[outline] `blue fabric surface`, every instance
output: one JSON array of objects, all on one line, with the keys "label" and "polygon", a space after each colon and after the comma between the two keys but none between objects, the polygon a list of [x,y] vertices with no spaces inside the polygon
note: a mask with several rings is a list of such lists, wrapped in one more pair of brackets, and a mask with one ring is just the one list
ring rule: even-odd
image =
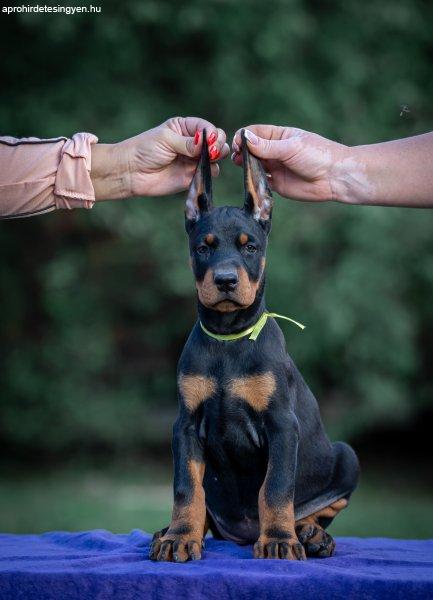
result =
[{"label": "blue fabric surface", "polygon": [[0,535],[0,600],[20,599],[45,600],[84,600],[88,598],[129,600],[141,598],[181,600],[185,598],[227,599],[279,599],[298,598],[319,600],[323,598],[406,600],[416,598],[433,598],[433,541],[408,541],[380,538],[337,538],[337,551],[334,557],[326,559],[309,559],[305,562],[252,559],[252,547],[241,547],[229,542],[207,539],[204,560],[181,564],[152,562],[147,558],[150,536],[139,530],[134,530],[128,535],[116,535],[104,530],[96,530],[79,533],[53,532],[40,535]]}]

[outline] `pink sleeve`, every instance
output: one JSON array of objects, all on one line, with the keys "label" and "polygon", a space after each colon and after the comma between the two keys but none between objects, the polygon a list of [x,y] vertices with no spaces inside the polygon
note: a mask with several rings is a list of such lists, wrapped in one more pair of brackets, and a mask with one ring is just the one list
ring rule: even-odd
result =
[{"label": "pink sleeve", "polygon": [[77,133],[71,139],[63,138],[51,139],[0,137],[0,218],[5,218],[31,216],[62,208],[70,209],[80,207],[91,208],[96,200],[90,175],[91,165],[91,144],[97,143],[98,139],[91,133]]}]

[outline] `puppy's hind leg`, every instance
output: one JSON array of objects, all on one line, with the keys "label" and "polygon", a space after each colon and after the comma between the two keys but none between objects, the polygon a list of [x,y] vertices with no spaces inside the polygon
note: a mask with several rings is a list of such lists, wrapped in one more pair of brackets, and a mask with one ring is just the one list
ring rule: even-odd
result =
[{"label": "puppy's hind leg", "polygon": [[334,554],[336,544],[331,535],[322,526],[322,522],[331,520],[343,509],[348,505],[348,500],[343,497],[330,505],[305,518],[296,521],[295,529],[298,539],[303,546],[308,557],[326,558]]}]

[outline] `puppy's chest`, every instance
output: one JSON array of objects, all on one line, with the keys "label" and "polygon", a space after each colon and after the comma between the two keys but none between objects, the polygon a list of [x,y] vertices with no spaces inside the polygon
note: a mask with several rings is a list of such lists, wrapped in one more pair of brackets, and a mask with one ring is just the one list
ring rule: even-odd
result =
[{"label": "puppy's chest", "polygon": [[228,374],[223,372],[219,375],[215,375],[216,369],[207,374],[193,373],[179,373],[179,391],[182,399],[188,409],[193,412],[203,407],[204,412],[217,412],[224,411],[230,414],[236,415],[238,411],[243,410],[251,411],[258,414],[263,413],[267,408],[276,389],[276,380],[272,371]]},{"label": "puppy's chest", "polygon": [[219,376],[192,374],[181,374],[179,378],[179,389],[183,400],[189,410],[195,411],[198,417],[197,422],[197,428],[200,439],[210,445],[215,446],[223,446],[227,449],[232,446],[250,448],[263,446],[263,414],[270,402],[276,386],[275,378],[272,372],[227,374],[221,369],[223,373]]}]

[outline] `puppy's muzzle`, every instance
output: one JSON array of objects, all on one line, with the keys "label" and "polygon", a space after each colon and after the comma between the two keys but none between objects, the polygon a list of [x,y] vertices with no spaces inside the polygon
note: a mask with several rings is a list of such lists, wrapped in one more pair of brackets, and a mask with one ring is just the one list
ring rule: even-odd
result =
[{"label": "puppy's muzzle", "polygon": [[214,282],[219,291],[227,293],[232,292],[237,288],[239,281],[239,277],[237,271],[233,269],[219,269],[214,271]]}]

